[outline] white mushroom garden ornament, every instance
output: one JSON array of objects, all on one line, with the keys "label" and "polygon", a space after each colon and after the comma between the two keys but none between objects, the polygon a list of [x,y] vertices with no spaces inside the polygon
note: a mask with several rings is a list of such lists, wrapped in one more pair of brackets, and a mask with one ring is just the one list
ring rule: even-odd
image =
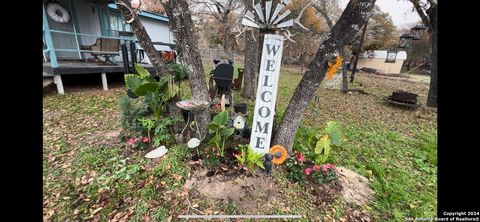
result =
[{"label": "white mushroom garden ornament", "polygon": [[188,147],[191,148],[195,148],[199,146],[200,144],[200,140],[196,138],[193,138],[189,140],[187,144]]},{"label": "white mushroom garden ornament", "polygon": [[167,153],[168,151],[165,146],[164,147],[163,145],[158,148],[151,151],[144,156],[147,158],[148,158],[152,159],[161,157]]}]

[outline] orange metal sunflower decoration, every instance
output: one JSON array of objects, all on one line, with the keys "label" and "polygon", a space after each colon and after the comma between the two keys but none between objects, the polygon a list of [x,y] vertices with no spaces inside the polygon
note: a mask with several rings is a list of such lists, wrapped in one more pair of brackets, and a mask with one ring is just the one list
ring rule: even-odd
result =
[{"label": "orange metal sunflower decoration", "polygon": [[274,145],[274,146],[270,148],[269,153],[273,155],[272,163],[276,164],[278,165],[283,163],[287,158],[288,154],[284,147],[280,145]]},{"label": "orange metal sunflower decoration", "polygon": [[332,79],[335,74],[341,65],[343,60],[341,56],[337,56],[335,62],[333,64],[329,62],[329,67],[327,71],[326,79],[328,80]]}]

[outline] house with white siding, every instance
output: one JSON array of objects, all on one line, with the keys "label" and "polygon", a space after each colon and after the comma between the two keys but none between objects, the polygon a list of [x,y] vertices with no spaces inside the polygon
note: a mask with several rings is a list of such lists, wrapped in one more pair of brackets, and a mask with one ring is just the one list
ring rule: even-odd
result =
[{"label": "house with white siding", "polygon": [[395,54],[388,53],[388,51],[384,50],[374,50],[376,51],[371,51],[361,54],[358,60],[357,67],[358,69],[365,68],[375,69],[378,73],[387,74],[400,74],[404,62],[407,58],[407,53],[404,51],[399,51]]}]

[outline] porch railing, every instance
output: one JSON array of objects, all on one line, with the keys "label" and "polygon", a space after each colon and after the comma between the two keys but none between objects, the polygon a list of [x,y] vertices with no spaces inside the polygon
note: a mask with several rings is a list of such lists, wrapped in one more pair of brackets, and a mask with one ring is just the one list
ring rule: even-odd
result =
[{"label": "porch railing", "polygon": [[[59,67],[57,56],[57,52],[77,52],[80,58],[84,58],[83,57],[82,53],[113,53],[111,52],[99,51],[85,50],[81,49],[80,43],[80,39],[82,36],[87,37],[105,38],[116,39],[127,41],[131,41],[138,42],[135,37],[120,37],[100,35],[95,35],[82,33],[78,33],[76,26],[77,26],[75,16],[72,16],[73,22],[74,23],[73,28],[73,32],[50,29],[45,8],[43,6],[43,22],[44,42],[45,46],[46,44],[46,49],[43,49],[43,53],[49,55],[49,59],[52,67],[55,68]],[[67,35],[71,35],[75,37],[75,41],[76,49],[55,48],[53,42],[52,33],[55,33]],[[69,10],[73,12],[72,8],[72,1],[68,1],[70,2],[69,7],[72,10]]]}]

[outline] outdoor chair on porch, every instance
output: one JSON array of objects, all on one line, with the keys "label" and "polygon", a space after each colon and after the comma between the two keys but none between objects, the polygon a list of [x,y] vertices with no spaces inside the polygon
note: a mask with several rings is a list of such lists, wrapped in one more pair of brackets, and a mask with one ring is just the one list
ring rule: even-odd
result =
[{"label": "outdoor chair on porch", "polygon": [[[110,57],[113,57],[119,55],[120,45],[120,40],[118,39],[104,38],[97,38],[95,44],[87,46],[83,45],[81,47],[82,50],[87,50],[94,51],[96,52],[88,52],[91,53],[94,57],[94,61],[96,62],[100,62],[103,64],[114,64],[110,59]],[[103,61],[97,57],[100,56],[105,57],[105,61]]]}]

